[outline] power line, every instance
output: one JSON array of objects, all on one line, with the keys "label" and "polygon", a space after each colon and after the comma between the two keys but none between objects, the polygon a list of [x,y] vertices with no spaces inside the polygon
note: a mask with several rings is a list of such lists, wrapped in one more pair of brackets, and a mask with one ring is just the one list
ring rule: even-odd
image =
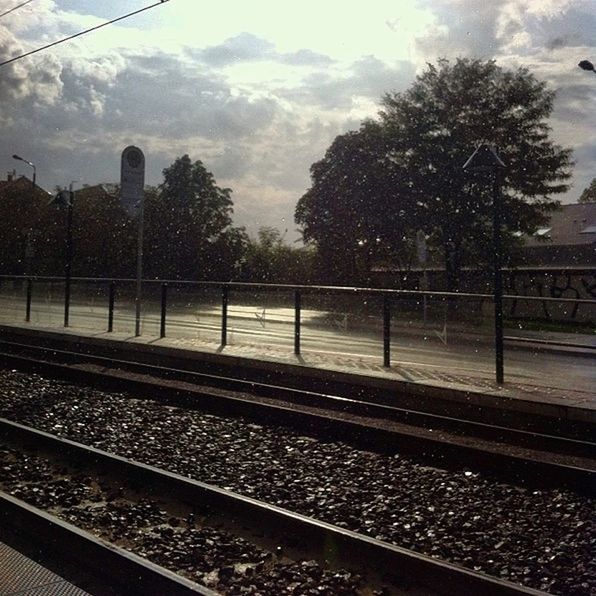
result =
[{"label": "power line", "polygon": [[0,67],[16,61],[41,51],[65,42],[99,29],[106,26],[135,15],[169,1],[170,0],[160,0],[160,1],[132,12],[126,14],[98,25],[61,39],[46,45],[9,59],[0,63]]},{"label": "power line", "polygon": [[34,0],[25,0],[27,1],[21,3],[6,11],[2,13],[0,13],[0,18],[28,4]]}]

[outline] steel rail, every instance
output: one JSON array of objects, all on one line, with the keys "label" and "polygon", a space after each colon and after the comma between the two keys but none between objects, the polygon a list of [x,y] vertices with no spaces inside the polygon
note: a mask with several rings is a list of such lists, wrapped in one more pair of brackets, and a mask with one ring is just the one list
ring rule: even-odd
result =
[{"label": "steel rail", "polygon": [[594,495],[596,487],[596,469],[553,462],[549,456],[536,451],[520,455],[495,443],[480,444],[455,436],[442,437],[434,431],[422,432],[417,428],[388,424],[365,418],[311,408],[252,399],[243,395],[232,395],[208,388],[196,387],[154,378],[131,376],[125,372],[98,370],[23,359],[2,354],[3,359],[16,365],[25,363],[41,371],[70,381],[86,383],[108,390],[127,391],[178,406],[191,407],[220,415],[253,417],[261,422],[284,425],[302,432],[309,427],[310,432],[325,439],[346,441],[360,448],[389,453],[399,452],[417,457],[422,453],[441,465],[488,470],[506,481],[543,486],[565,486],[582,493]]},{"label": "steel rail", "polygon": [[216,596],[215,592],[163,568],[133,553],[106,542],[58,518],[0,491],[0,527],[3,536],[15,534],[18,528],[18,541],[29,540],[39,550],[52,553],[51,564],[58,567],[64,575],[65,567],[77,566],[77,575],[89,578],[96,588],[107,594],[118,593],[142,596],[149,594],[165,594],[175,596],[189,596],[193,595]]},{"label": "steel rail", "polygon": [[143,464],[0,418],[0,434],[4,440],[24,441],[42,450],[48,450],[62,457],[75,458],[79,462],[97,467],[130,481],[137,481],[157,491],[185,502],[199,502],[227,516],[239,517],[244,525],[257,532],[269,532],[272,528],[303,539],[313,550],[317,559],[330,561],[339,566],[351,566],[358,562],[380,574],[395,572],[442,594],[481,593],[487,595],[495,595],[543,594],[537,590],[472,571],[450,563],[437,560],[403,548],[232,492],[151,466]]},{"label": "steel rail", "polygon": [[[99,364],[107,370],[115,368],[125,369],[131,372],[192,383],[200,387],[224,389],[248,395],[252,394],[280,401],[286,400],[296,404],[381,419],[386,419],[417,427],[430,428],[467,436],[472,436],[488,440],[497,440],[502,443],[536,449],[538,445],[540,451],[565,455],[596,458],[596,443],[588,440],[580,440],[563,436],[477,421],[397,406],[377,401],[330,393],[325,393],[244,379],[152,364],[117,358],[24,344],[0,339],[0,344],[35,353],[48,354],[53,362],[59,357],[62,363],[90,363]],[[0,359],[17,356],[13,353],[9,354],[0,352]]]}]

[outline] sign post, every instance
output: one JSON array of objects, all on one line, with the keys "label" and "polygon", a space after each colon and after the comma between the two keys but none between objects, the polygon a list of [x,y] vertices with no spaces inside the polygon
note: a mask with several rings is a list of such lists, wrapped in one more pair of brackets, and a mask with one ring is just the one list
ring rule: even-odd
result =
[{"label": "sign post", "polygon": [[143,153],[138,147],[128,146],[123,150],[121,158],[121,204],[131,218],[138,218],[137,261],[135,303],[135,336],[141,336],[141,307],[142,285],[144,204],[144,187],[145,159]]},{"label": "sign post", "polygon": [[[423,267],[423,277],[420,286],[422,291],[428,291],[428,279],[426,266],[427,256],[426,233],[422,230],[418,230],[416,234],[416,246],[419,265]],[[423,321],[424,327],[426,327],[427,321],[427,295],[423,294]]]}]

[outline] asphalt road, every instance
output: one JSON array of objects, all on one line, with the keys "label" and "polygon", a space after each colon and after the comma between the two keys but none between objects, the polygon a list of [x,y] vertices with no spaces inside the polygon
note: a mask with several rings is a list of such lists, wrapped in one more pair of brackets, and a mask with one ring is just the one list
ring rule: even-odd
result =
[{"label": "asphalt road", "polygon": [[[428,321],[425,326],[421,318],[417,320],[392,320],[391,351],[391,366],[415,366],[457,375],[490,379],[494,377],[494,351],[490,323],[481,329],[460,323],[452,324],[443,320]],[[383,362],[382,330],[379,319],[351,321],[350,315],[304,309],[301,314],[301,348],[303,353],[317,353],[332,358],[355,357],[375,365]],[[506,380],[561,389],[593,391],[596,379],[593,352],[584,354],[540,350],[534,345],[512,345],[508,343],[505,350],[505,372]],[[264,308],[252,306],[230,305],[228,312],[228,345],[265,346],[292,354],[294,342],[294,311],[290,308]],[[200,309],[170,306],[168,313],[166,332],[167,337],[217,344],[221,336],[221,311],[219,307],[203,305]],[[107,310],[104,300],[95,304],[71,304],[70,328],[88,331],[105,331],[107,327]],[[40,301],[32,306],[31,324],[38,326],[60,327],[63,321],[63,307],[60,296],[53,300]],[[159,337],[160,310],[157,303],[145,303],[143,309],[142,336]],[[24,321],[24,303],[4,296],[0,298],[0,321],[15,323]],[[115,308],[114,332],[133,334],[134,330],[134,304]]]}]

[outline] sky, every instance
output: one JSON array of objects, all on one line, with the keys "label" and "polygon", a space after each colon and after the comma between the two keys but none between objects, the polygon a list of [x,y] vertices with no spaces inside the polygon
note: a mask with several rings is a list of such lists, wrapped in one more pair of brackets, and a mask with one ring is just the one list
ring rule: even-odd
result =
[{"label": "sky", "polygon": [[[306,0],[291,3],[268,0],[221,0],[209,4],[195,0],[170,0],[133,17],[0,68],[0,180],[13,168],[30,177],[31,168],[10,158],[15,153],[37,164],[37,183],[48,190],[76,181],[75,186],[119,181],[120,152],[131,143],[141,148],[146,156],[146,184],[159,185],[163,169],[186,152],[213,173],[219,186],[233,189],[234,223],[255,236],[260,226],[275,226],[290,243],[300,238],[294,222],[294,206],[310,185],[309,167],[324,155],[335,136],[358,128],[363,119],[376,117],[383,93],[406,90],[429,62],[460,56],[495,60],[504,68],[526,67],[558,93],[550,123],[555,142],[574,149],[575,165],[572,190],[560,198],[564,203],[574,202],[596,174],[596,74],[580,70],[576,64],[584,58],[596,63],[596,0],[369,0],[365,2]],[[0,19],[0,61],[153,3],[149,0],[34,0]],[[0,0],[0,14],[23,0]]]}]

